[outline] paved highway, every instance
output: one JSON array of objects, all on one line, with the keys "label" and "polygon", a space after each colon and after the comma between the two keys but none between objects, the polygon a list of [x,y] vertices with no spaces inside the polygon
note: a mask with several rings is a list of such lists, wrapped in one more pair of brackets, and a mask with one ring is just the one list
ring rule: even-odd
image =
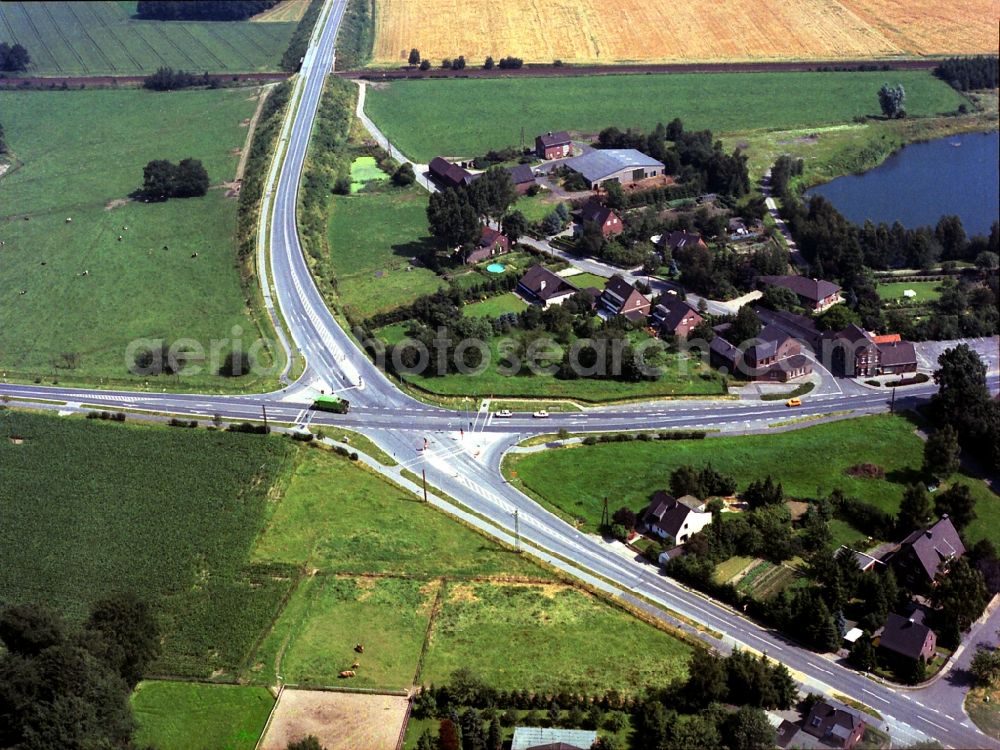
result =
[{"label": "paved highway", "polygon": [[[414,473],[426,472],[428,483],[441,492],[437,503],[451,512],[463,513],[487,533],[510,541],[516,510],[521,538],[541,557],[613,595],[636,601],[637,595],[725,634],[724,643],[765,651],[785,664],[810,688],[851,696],[885,716],[898,744],[932,737],[955,747],[1000,747],[974,729],[960,709],[960,692],[931,709],[920,705],[919,693],[884,686],[796,645],[666,578],[652,568],[621,556],[596,539],[582,534],[506,483],[499,471],[503,453],[525,435],[559,430],[676,429],[706,428],[737,432],[766,428],[768,424],[796,417],[846,413],[860,414],[887,411],[888,395],[875,392],[835,394],[809,399],[801,409],[788,410],[782,402],[703,400],[665,402],[553,414],[546,420],[524,415],[499,420],[476,404],[471,412],[441,409],[418,402],[402,392],[362,354],[329,312],[308,270],[297,236],[295,209],[298,186],[324,81],[333,64],[334,42],[347,0],[328,0],[297,80],[293,106],[297,106],[283,135],[284,157],[275,167],[276,182],[266,198],[270,212],[270,268],[262,267],[265,297],[275,318],[279,309],[289,330],[289,345],[308,360],[303,376],[284,390],[267,394],[228,396],[72,389],[34,385],[0,384],[0,393],[15,400],[32,399],[66,403],[68,408],[104,407],[238,420],[267,418],[299,424],[336,424],[360,429]],[[353,404],[348,415],[317,413],[307,408],[319,390],[341,394]],[[934,392],[924,385],[897,399],[900,406]],[[466,507],[458,510],[449,497]]]}]

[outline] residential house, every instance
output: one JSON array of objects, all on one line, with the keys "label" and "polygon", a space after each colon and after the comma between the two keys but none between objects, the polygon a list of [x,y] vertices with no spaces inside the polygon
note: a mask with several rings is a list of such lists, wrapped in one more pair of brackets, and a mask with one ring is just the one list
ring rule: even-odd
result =
[{"label": "residential house", "polygon": [[894,341],[879,343],[878,339],[883,337],[875,337],[879,355],[879,374],[885,375],[892,374],[898,374],[915,373],[917,369],[917,358],[914,343],[906,341]]},{"label": "residential house", "polygon": [[843,302],[839,286],[828,281],[793,275],[786,275],[782,276],[762,276],[758,278],[758,282],[766,286],[774,286],[789,289],[798,297],[800,305],[815,312],[820,312],[835,304]]},{"label": "residential house", "polygon": [[475,249],[468,253],[466,259],[466,263],[473,264],[497,255],[507,253],[510,248],[509,238],[502,233],[488,226],[483,226],[480,239]]},{"label": "residential house", "polygon": [[890,612],[878,638],[878,647],[896,656],[914,660],[922,658],[928,662],[932,661],[936,653],[936,634],[922,622],[918,616],[912,614],[909,618]]},{"label": "residential house", "polygon": [[535,138],[535,152],[538,157],[542,159],[549,160],[563,158],[571,155],[572,151],[572,142],[568,133],[564,131],[554,132],[550,132],[540,135]]},{"label": "residential house", "polygon": [[686,340],[692,329],[701,323],[704,319],[700,313],[683,299],[668,294],[663,297],[663,301],[654,308],[652,314],[652,323],[661,336],[675,336]]},{"label": "residential house", "polygon": [[606,182],[616,181],[622,184],[627,184],[664,174],[664,164],[634,149],[597,149],[567,160],[565,164],[568,168],[582,175],[593,190],[597,190]]},{"label": "residential house", "polygon": [[800,726],[786,720],[779,724],[776,741],[778,747],[788,749],[797,748],[808,749],[835,748],[843,750],[853,750],[864,735],[866,724],[859,714],[845,708],[837,708],[824,701],[819,701],[813,707]]},{"label": "residential house", "polygon": [[658,245],[673,252],[680,249],[694,247],[706,249],[707,245],[699,234],[678,230],[670,232],[664,233],[660,238]]},{"label": "residential house", "polygon": [[526,272],[517,285],[516,292],[530,303],[540,304],[544,307],[560,304],[577,292],[578,288],[566,279],[539,265],[534,265]]},{"label": "residential house", "polygon": [[965,554],[965,548],[951,520],[945,515],[931,527],[924,530],[915,531],[904,539],[889,561],[902,582],[915,591],[928,587],[932,583],[939,572],[946,572],[951,561]]},{"label": "residential house", "polygon": [[781,328],[770,324],[764,326],[752,342],[740,342],[739,348],[721,335],[716,335],[709,346],[710,363],[717,368],[725,367],[727,371],[753,381],[786,382],[809,375],[812,371],[812,363],[802,352],[801,343]]},{"label": "residential house", "polygon": [[509,172],[517,194],[524,195],[530,188],[536,184],[535,175],[530,165],[524,164],[519,164],[507,168],[508,173]]},{"label": "residential house", "polygon": [[453,188],[466,187],[474,181],[476,177],[460,166],[450,162],[441,157],[434,157],[428,166],[429,173],[433,180],[442,188]]},{"label": "residential house", "polygon": [[580,211],[580,220],[582,224],[593,223],[600,226],[602,234],[605,238],[619,234],[625,229],[618,213],[596,201],[592,200],[585,204]]},{"label": "residential house", "polygon": [[596,741],[598,732],[592,730],[528,727],[516,727],[509,750],[589,750]]},{"label": "residential house", "polygon": [[634,322],[640,322],[649,316],[651,308],[651,301],[641,293],[632,285],[616,274],[607,281],[601,297],[601,304],[610,315],[622,315]]},{"label": "residential house", "polygon": [[657,491],[653,495],[649,505],[642,515],[642,521],[651,532],[664,539],[670,539],[677,544],[683,544],[694,534],[702,530],[712,522],[712,514],[706,510],[705,503],[690,495],[679,498],[675,498],[665,491]]},{"label": "residential house", "polygon": [[823,360],[830,363],[830,368],[838,375],[846,377],[870,377],[887,374],[897,374],[914,373],[917,369],[917,359],[915,347],[912,342],[901,340],[897,334],[882,336],[876,336],[864,330],[854,323],[841,331],[822,336]]}]

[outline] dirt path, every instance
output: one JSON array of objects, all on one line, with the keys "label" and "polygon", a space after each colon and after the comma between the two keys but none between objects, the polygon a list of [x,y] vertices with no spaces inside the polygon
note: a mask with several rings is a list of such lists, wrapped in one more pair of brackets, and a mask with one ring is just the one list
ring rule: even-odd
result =
[{"label": "dirt path", "polygon": [[247,133],[243,147],[242,147],[234,179],[236,182],[240,182],[242,179],[256,127],[258,123],[268,92],[276,85],[272,83],[261,87],[259,90],[257,105],[249,123],[247,127]]}]

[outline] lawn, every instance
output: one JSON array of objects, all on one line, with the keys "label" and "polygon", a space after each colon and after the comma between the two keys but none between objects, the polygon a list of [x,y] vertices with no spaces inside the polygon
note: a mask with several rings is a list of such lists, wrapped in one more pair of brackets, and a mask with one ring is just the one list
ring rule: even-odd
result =
[{"label": "lawn", "polygon": [[[935,301],[940,297],[940,282],[891,282],[878,284],[876,288],[880,298],[885,301],[901,302],[906,301],[914,303],[925,303]],[[904,297],[904,291],[911,290],[917,292],[915,297]]]},{"label": "lawn", "polygon": [[[923,443],[913,432],[913,425],[903,417],[884,415],[853,419],[772,435],[711,438],[703,441],[633,442],[567,448],[509,457],[504,472],[517,471],[517,479],[566,517],[583,519],[591,530],[599,524],[604,497],[613,498],[614,506],[626,505],[637,511],[645,507],[652,492],[666,487],[671,471],[683,464],[701,466],[710,462],[718,471],[735,476],[741,491],[752,481],[771,474],[792,498],[809,498],[829,494],[835,487],[890,512],[896,513],[906,484],[920,479]],[[972,542],[984,537],[1000,544],[1000,501],[981,481],[961,476],[955,480],[968,484],[976,497],[978,517],[965,532]],[[886,470],[885,480],[850,477],[844,472],[853,465],[874,462]],[[815,450],[822,445],[823,461],[816,461]]]},{"label": "lawn", "polygon": [[370,573],[426,576],[446,575],[460,577],[492,575],[549,578],[549,574],[513,552],[505,550],[426,505],[414,497],[346,459],[316,448],[301,453],[295,474],[255,548],[253,558],[260,562],[272,561],[316,568],[325,573]]},{"label": "lawn", "polygon": [[552,197],[547,191],[543,191],[534,196],[523,195],[519,197],[512,210],[520,211],[529,221],[540,221],[556,209],[561,201]]},{"label": "lawn", "polygon": [[274,698],[266,688],[166,681],[146,681],[139,684],[131,697],[131,705],[139,727],[135,737],[137,747],[154,747],[158,750],[251,750],[255,748],[274,703]]},{"label": "lawn", "polygon": [[[990,737],[1000,740],[1000,690],[977,688],[967,694],[965,708],[969,716],[979,729]],[[984,702],[984,697],[990,697],[990,702]]]},{"label": "lawn", "polygon": [[[161,203],[121,202],[141,184],[144,164],[157,157],[177,161],[189,156],[203,161],[213,186],[232,179],[247,132],[241,123],[254,112],[256,88],[158,93],[136,90],[100,90],[40,92],[0,92],[0,104],[7,141],[19,166],[0,180],[0,236],[6,243],[0,255],[0,363],[9,375],[29,378],[39,375],[68,380],[142,382],[128,373],[127,344],[141,338],[193,339],[208,352],[213,342],[242,337],[247,345],[258,337],[247,303],[236,251],[236,201],[217,187],[201,198],[176,199]],[[173,387],[217,388],[224,384],[219,376],[186,374]],[[62,353],[75,353],[79,360],[71,370],[62,361]],[[264,386],[263,376],[244,386]]]},{"label": "lawn", "polygon": [[[291,446],[287,440],[231,433],[135,426],[7,411],[0,412],[0,504],[5,522],[0,525],[0,549],[4,549],[4,563],[0,568],[0,602],[43,601],[71,617],[81,617],[93,600],[117,591],[135,591],[153,604],[163,633],[163,653],[153,672],[202,676],[238,668],[277,611],[295,573],[289,566],[249,564],[249,552],[265,518],[268,493],[277,479],[290,469]],[[11,436],[23,437],[23,444],[13,444]]]},{"label": "lawn", "polygon": [[27,48],[33,62],[27,72],[32,75],[61,76],[130,75],[151,73],[163,66],[195,72],[246,72],[278,70],[281,57],[296,26],[293,20],[271,23],[138,20],[134,18],[136,2],[6,2],[0,10],[0,42],[21,43]]},{"label": "lawn", "polygon": [[[760,129],[790,129],[850,122],[858,116],[879,114],[876,90],[887,80],[905,85],[908,116],[919,117],[953,111],[966,99],[926,70],[852,73],[748,73],[682,74],[575,77],[401,81],[370,90],[365,104],[369,114],[398,149],[422,163],[439,154],[474,155],[520,142],[521,129],[531,135],[561,128],[591,135],[608,126],[650,128],[679,116],[689,130],[708,128],[718,133]],[[480,115],[474,119],[466,116],[471,107]]]},{"label": "lawn", "polygon": [[629,616],[579,590],[561,586],[552,587],[450,583],[442,610],[435,621],[421,679],[425,683],[445,684],[454,670],[467,667],[498,689],[528,689],[532,691],[576,691],[596,694],[613,688],[631,694],[642,686],[664,686],[684,675],[690,647],[666,633]]},{"label": "lawn", "polygon": [[424,252],[430,242],[426,219],[427,192],[415,187],[405,190],[394,190],[333,197],[328,232],[331,265],[337,277],[337,292],[345,307],[362,317],[404,305],[421,295],[435,292],[444,283],[434,272],[419,266],[411,266],[410,260]]},{"label": "lawn", "polygon": [[483,317],[496,318],[507,313],[519,313],[528,306],[522,299],[513,293],[507,293],[478,302],[467,304],[462,308],[463,315],[473,317]]},{"label": "lawn", "polygon": [[592,287],[602,290],[609,279],[592,273],[585,272],[564,277],[579,289],[584,289]]}]

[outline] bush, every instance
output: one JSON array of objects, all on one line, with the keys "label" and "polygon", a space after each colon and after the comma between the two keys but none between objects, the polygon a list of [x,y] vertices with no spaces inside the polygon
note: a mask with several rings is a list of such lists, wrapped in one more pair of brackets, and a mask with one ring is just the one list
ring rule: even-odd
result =
[{"label": "bush", "polygon": [[244,422],[240,423],[235,423],[228,426],[228,431],[252,434],[258,434],[265,435],[270,433],[270,427],[263,424],[256,424],[248,422]]},{"label": "bush", "polygon": [[126,422],[126,414],[123,412],[96,411],[87,412],[86,419],[98,419],[108,421]]},{"label": "bush", "polygon": [[195,420],[185,420],[176,418],[172,418],[168,421],[168,425],[174,427],[191,428],[195,428],[198,426],[198,422]]},{"label": "bush", "polygon": [[295,432],[290,433],[293,440],[301,442],[308,443],[312,442],[315,438],[315,437],[312,433],[308,432],[295,431]]}]

